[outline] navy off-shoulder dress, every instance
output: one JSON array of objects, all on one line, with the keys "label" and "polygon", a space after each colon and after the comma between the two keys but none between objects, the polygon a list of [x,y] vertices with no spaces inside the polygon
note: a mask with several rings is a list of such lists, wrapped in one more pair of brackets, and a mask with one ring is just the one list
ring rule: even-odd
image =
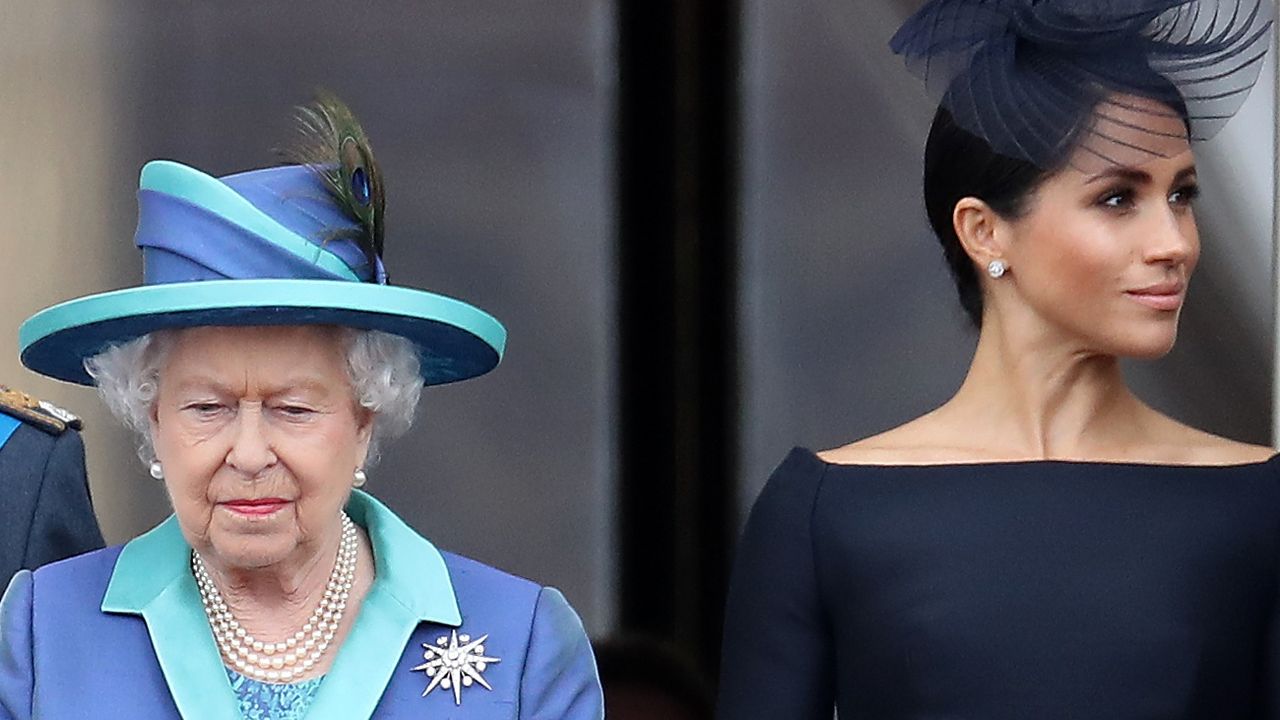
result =
[{"label": "navy off-shoulder dress", "polygon": [[1221,467],[1043,461],[939,466],[829,465],[807,450],[796,449],[778,468],[754,506],[739,551],[728,600],[719,719],[830,720],[837,705],[840,720],[1185,719],[1277,718],[1277,571],[1280,566],[1280,460]]}]

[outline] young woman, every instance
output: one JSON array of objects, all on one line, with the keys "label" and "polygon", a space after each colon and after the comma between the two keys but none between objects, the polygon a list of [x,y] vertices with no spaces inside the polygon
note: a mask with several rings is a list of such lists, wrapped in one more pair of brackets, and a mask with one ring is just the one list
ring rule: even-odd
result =
[{"label": "young woman", "polygon": [[778,468],[751,511],[729,594],[719,717],[812,720],[871,718],[1280,718],[1279,642],[1272,638],[1280,595],[1280,467],[1272,449],[1235,442],[1186,426],[1144,404],[1125,385],[1120,358],[1155,358],[1169,352],[1200,249],[1193,204],[1197,189],[1191,144],[1236,106],[1253,80],[1270,34],[1270,5],[1264,0],[1201,2],[1194,0],[933,0],[901,29],[893,45],[946,89],[924,153],[926,209],[980,338],[969,374],[955,396],[933,412],[883,434],[818,454],[797,448]]}]

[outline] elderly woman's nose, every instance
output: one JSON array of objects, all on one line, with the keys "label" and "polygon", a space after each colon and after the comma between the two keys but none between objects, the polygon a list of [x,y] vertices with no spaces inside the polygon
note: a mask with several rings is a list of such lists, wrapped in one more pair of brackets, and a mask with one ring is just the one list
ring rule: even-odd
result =
[{"label": "elderly woman's nose", "polygon": [[262,411],[255,409],[248,409],[237,413],[229,450],[226,459],[227,464],[249,477],[253,477],[276,462],[276,457],[266,437]]}]

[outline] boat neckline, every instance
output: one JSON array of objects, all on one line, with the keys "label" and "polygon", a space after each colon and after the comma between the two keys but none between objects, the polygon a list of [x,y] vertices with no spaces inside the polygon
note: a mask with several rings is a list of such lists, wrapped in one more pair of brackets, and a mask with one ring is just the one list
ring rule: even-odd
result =
[{"label": "boat neckline", "polygon": [[792,452],[803,452],[818,462],[830,468],[901,469],[993,468],[1006,467],[1048,466],[1109,467],[1124,468],[1171,469],[1203,470],[1208,469],[1245,469],[1266,466],[1280,460],[1280,451],[1262,460],[1217,464],[1175,463],[1161,463],[1137,461],[1108,460],[1066,459],[1047,458],[1043,459],[953,461],[933,463],[844,463],[828,461],[809,448],[798,446]]}]

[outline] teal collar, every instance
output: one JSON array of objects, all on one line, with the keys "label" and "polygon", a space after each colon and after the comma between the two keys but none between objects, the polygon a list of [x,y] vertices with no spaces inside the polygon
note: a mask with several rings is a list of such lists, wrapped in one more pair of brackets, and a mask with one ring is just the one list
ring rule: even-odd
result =
[{"label": "teal collar", "polygon": [[[356,490],[349,499],[346,512],[369,534],[375,560],[375,580],[307,715],[308,719],[370,717],[412,631],[422,621],[457,627],[461,624],[461,616],[445,563],[439,551],[372,496]],[[190,568],[190,548],[183,537],[174,516],[124,546],[115,566],[101,606],[102,612],[143,616],[162,670],[180,712],[185,717],[238,718],[238,708],[210,630]]]}]

